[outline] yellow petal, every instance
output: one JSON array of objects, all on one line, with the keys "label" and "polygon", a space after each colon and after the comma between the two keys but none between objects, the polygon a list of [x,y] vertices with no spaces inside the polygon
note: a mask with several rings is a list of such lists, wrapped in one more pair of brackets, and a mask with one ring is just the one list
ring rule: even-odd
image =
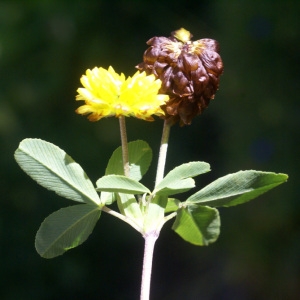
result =
[{"label": "yellow petal", "polygon": [[153,120],[152,115],[163,115],[164,113],[160,106],[166,103],[169,98],[167,95],[160,95],[158,92],[161,86],[161,81],[156,79],[154,75],[147,76],[145,72],[140,73],[138,70],[133,76],[126,79],[123,73],[119,74],[110,66],[107,70],[103,68],[98,68],[88,69],[85,74],[81,78],[82,87],[77,89],[78,94],[75,99],[85,101],[85,105],[79,107],[76,111],[79,114],[89,114],[89,121],[97,121],[104,117],[113,116],[132,116],[149,121]]}]

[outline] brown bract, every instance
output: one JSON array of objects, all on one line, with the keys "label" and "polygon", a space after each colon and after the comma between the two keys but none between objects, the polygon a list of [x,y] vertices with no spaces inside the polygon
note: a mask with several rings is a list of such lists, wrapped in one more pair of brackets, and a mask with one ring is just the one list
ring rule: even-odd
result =
[{"label": "brown bract", "polygon": [[181,29],[173,32],[170,38],[162,37],[153,37],[147,43],[150,47],[144,52],[143,62],[136,66],[139,70],[144,71],[148,74],[153,74],[163,82],[159,93],[169,94],[170,100],[162,107],[166,114],[164,117],[172,124],[179,121],[181,126],[191,124],[192,119],[203,112],[208,105],[211,99],[213,99],[219,86],[219,78],[223,71],[223,65],[222,60],[219,54],[219,46],[217,41],[210,39],[202,39],[195,41],[189,41],[192,36],[186,29]]}]

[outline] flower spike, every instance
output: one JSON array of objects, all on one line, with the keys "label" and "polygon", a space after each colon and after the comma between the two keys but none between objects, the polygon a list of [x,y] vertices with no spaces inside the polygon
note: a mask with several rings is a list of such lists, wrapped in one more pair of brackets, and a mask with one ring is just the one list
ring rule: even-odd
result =
[{"label": "flower spike", "polygon": [[210,39],[202,39],[195,41],[191,41],[192,35],[189,31],[182,28],[171,33],[171,37],[153,37],[147,43],[150,47],[144,52],[143,62],[136,66],[138,70],[144,71],[148,74],[153,74],[162,81],[162,86],[160,92],[170,95],[170,100],[162,107],[165,112],[164,118],[173,124],[179,121],[181,126],[191,124],[192,119],[196,116],[202,113],[204,109],[208,107],[209,102],[213,99],[219,86],[219,78],[223,71],[223,65],[222,60],[219,54],[219,46],[217,41]]},{"label": "flower spike", "polygon": [[85,104],[76,109],[76,113],[84,115],[89,114],[88,119],[91,121],[97,121],[104,117],[116,116],[117,117],[123,116],[127,117],[131,116],[148,121],[154,120],[152,115],[164,116],[164,112],[161,108],[161,105],[164,105],[169,98],[167,95],[158,94],[162,82],[153,75],[146,75],[146,73],[137,71],[133,76],[126,79],[123,73],[119,74],[115,72],[113,68],[109,66],[108,70],[96,67],[91,70],[87,69],[86,74],[81,77],[81,82],[84,88],[78,88],[77,93],[76,100],[84,100]]}]

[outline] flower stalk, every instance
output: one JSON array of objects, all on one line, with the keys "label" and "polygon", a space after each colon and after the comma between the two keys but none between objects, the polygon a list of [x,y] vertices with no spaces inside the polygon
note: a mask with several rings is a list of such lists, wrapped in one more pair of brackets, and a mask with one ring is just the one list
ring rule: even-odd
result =
[{"label": "flower stalk", "polygon": [[158,163],[157,168],[156,178],[155,183],[155,188],[163,178],[164,177],[164,173],[166,160],[168,146],[168,142],[170,133],[171,124],[166,120],[165,120],[163,128],[161,143],[160,147]]},{"label": "flower stalk", "polygon": [[129,159],[128,150],[127,134],[126,129],[126,123],[124,115],[119,117],[120,131],[121,140],[122,150],[122,157],[123,161],[124,175],[128,177],[129,177],[130,173]]}]

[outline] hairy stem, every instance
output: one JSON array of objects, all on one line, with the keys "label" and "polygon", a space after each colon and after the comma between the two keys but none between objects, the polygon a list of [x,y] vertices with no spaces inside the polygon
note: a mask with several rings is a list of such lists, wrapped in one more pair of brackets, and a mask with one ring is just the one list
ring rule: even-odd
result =
[{"label": "hairy stem", "polygon": [[149,300],[150,294],[151,275],[152,271],[152,266],[154,247],[159,234],[155,232],[152,232],[144,236],[145,241],[144,254],[143,265],[142,278],[141,289],[140,300]]},{"label": "hairy stem", "polygon": [[156,187],[163,178],[164,177],[164,173],[166,160],[168,145],[169,136],[170,132],[171,125],[165,120],[163,129],[161,142],[158,161],[156,177],[155,186]]},{"label": "hairy stem", "polygon": [[128,147],[127,139],[126,126],[125,117],[123,116],[119,116],[120,132],[121,137],[122,153],[123,165],[124,171],[124,175],[128,177],[129,177],[130,170],[129,166]]}]

